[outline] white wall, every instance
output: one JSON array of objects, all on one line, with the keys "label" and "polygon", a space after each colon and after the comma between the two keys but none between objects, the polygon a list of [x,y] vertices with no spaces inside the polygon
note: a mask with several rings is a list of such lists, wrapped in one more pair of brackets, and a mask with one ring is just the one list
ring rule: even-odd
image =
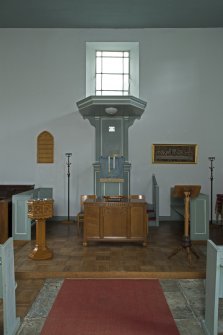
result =
[{"label": "white wall", "polygon": [[[69,29],[0,29],[0,184],[15,183],[33,183],[37,186],[50,186],[54,188],[55,215],[67,215],[67,195],[65,153],[72,152],[71,164],[71,206],[70,215],[76,215],[79,208],[79,198],[80,194],[93,192],[93,173],[92,164],[95,158],[94,129],[87,120],[83,120],[76,107],[76,102],[85,97],[85,41],[140,41],[140,98],[148,102],[148,106],[141,119],[136,121],[129,131],[129,159],[132,164],[131,181],[131,193],[143,193],[151,201],[151,177],[154,172],[160,187],[160,214],[167,217],[170,213],[169,204],[169,188],[175,184],[184,183],[201,184],[203,193],[210,193],[210,173],[208,156],[216,156],[214,175],[214,199],[216,193],[223,193],[223,152],[222,148],[223,94],[223,29],[135,29],[131,30]],[[197,143],[199,147],[198,165],[152,165],[151,154],[152,143]],[[55,164],[36,164],[36,137],[44,130],[49,130],[55,137]]]}]

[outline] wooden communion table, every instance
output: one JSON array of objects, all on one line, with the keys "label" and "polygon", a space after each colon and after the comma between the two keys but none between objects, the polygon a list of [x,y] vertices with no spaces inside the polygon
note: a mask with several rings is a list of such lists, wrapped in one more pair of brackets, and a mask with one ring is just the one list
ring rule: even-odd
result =
[{"label": "wooden communion table", "polygon": [[143,246],[147,246],[147,227],[148,223],[147,208],[147,203],[141,199],[129,199],[124,197],[119,199],[114,197],[109,197],[95,200],[91,199],[87,199],[84,203],[84,228],[83,245],[87,246],[88,241],[101,241],[124,242],[142,242]]}]

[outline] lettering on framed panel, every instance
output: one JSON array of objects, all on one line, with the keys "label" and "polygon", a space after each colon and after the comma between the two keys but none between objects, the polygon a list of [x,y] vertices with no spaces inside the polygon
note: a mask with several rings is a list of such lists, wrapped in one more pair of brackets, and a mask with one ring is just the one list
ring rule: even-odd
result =
[{"label": "lettering on framed panel", "polygon": [[198,144],[153,144],[152,147],[152,161],[153,163],[168,164],[193,164],[197,163],[198,148]]}]

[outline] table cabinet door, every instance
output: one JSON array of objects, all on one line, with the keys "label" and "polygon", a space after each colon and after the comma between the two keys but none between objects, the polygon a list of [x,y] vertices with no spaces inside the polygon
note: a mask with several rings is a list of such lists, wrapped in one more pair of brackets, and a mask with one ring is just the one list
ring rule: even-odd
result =
[{"label": "table cabinet door", "polygon": [[101,226],[102,228],[102,234],[104,238],[109,237],[123,237],[127,238],[128,215],[128,210],[127,206],[113,206],[109,207],[110,206],[102,208]]},{"label": "table cabinet door", "polygon": [[88,238],[98,238],[100,237],[99,220],[99,207],[97,206],[86,205],[84,209],[84,236],[86,236]]},{"label": "table cabinet door", "polygon": [[130,217],[130,234],[131,238],[137,238],[141,237],[141,238],[145,236],[147,228],[145,218],[146,218],[145,207],[143,206],[131,206],[130,209],[131,214]]}]

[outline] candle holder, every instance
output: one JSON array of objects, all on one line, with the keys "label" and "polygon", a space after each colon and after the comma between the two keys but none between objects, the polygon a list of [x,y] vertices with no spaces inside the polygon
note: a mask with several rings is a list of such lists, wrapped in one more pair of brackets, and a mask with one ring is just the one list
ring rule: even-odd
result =
[{"label": "candle holder", "polygon": [[67,220],[63,221],[63,223],[71,223],[72,221],[70,219],[70,167],[71,165],[70,158],[72,155],[72,153],[65,153],[65,155],[67,159],[66,166],[67,164]]},{"label": "candle holder", "polygon": [[209,168],[211,173],[210,175],[211,187],[211,201],[210,199],[211,203],[211,220],[210,222],[212,225],[213,221],[213,179],[214,179],[213,175],[214,165],[213,167],[213,162],[215,159],[215,157],[208,157],[209,160],[211,165],[210,166]]}]

